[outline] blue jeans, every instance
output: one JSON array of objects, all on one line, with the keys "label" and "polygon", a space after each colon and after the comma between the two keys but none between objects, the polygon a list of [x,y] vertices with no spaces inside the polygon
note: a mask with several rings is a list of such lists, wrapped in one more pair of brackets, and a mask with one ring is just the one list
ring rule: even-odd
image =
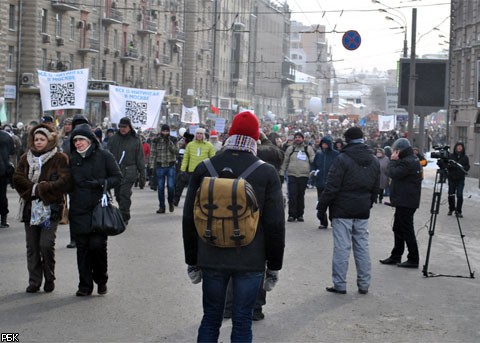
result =
[{"label": "blue jeans", "polygon": [[230,277],[233,287],[232,322],[231,342],[252,342],[252,319],[254,306],[264,273],[265,272],[251,272],[231,270],[221,270],[204,268],[202,271],[203,308],[204,314],[198,332],[197,342],[217,342],[223,319],[227,287]]},{"label": "blue jeans", "polygon": [[157,186],[158,193],[159,207],[165,209],[165,177],[167,182],[168,202],[169,204],[173,204],[175,189],[175,165],[170,167],[157,167],[156,172],[158,185]]},{"label": "blue jeans", "polygon": [[346,290],[346,278],[348,270],[350,251],[353,244],[353,251],[357,272],[357,286],[361,289],[368,290],[371,279],[371,264],[369,252],[369,244],[368,219],[357,219],[333,218],[332,222],[334,245],[332,265],[332,276],[335,289],[342,291]]}]

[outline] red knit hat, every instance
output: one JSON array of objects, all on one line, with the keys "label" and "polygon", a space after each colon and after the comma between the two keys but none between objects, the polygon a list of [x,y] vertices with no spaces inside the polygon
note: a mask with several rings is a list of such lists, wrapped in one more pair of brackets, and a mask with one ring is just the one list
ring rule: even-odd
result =
[{"label": "red knit hat", "polygon": [[235,115],[230,128],[229,133],[230,136],[235,135],[241,135],[248,136],[254,139],[254,140],[258,140],[260,135],[259,125],[258,118],[252,112],[248,111],[244,111]]},{"label": "red knit hat", "polygon": [[210,133],[210,137],[214,138],[219,136],[218,135],[218,134],[216,130],[211,130]]}]

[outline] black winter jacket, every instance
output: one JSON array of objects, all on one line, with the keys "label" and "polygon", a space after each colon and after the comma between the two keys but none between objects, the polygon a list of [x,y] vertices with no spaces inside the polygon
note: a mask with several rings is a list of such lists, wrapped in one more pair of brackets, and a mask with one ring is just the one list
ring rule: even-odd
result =
[{"label": "black winter jacket", "polygon": [[388,175],[391,179],[390,190],[390,198],[391,204],[395,207],[418,208],[420,204],[422,178],[421,167],[419,159],[415,156],[411,147],[409,147],[399,153],[399,160],[391,160],[388,165],[387,170]]},{"label": "black winter jacket", "polygon": [[[220,248],[209,245],[200,239],[195,228],[193,213],[196,193],[204,176],[210,176],[203,161],[196,168],[191,177],[185,202],[183,217],[183,234],[185,261],[188,265],[197,265],[201,267],[220,269],[230,269],[246,271],[265,271],[265,263],[270,270],[278,270],[282,268],[285,241],[285,223],[282,191],[278,175],[274,167],[266,163],[257,168],[247,179],[254,188],[261,212],[259,224],[255,238],[249,245],[239,248]],[[231,168],[234,174],[238,176],[247,168],[259,158],[250,153],[226,150],[209,159],[219,174],[226,167]]]},{"label": "black winter jacket", "polygon": [[11,136],[6,132],[2,130],[0,130],[0,177],[1,177],[5,176],[6,170],[9,163],[9,156],[15,154],[14,142]]},{"label": "black winter jacket", "polygon": [[[469,160],[468,156],[466,156],[465,151],[465,147],[463,143],[457,142],[454,147],[453,152],[450,154],[449,159],[454,161],[462,165],[465,172],[462,171],[459,167],[453,164],[449,164],[448,169],[448,179],[452,181],[456,181],[465,180],[466,174],[470,169]],[[461,153],[458,153],[456,150],[460,144],[463,148]]]},{"label": "black winter jacket", "polygon": [[[113,156],[109,151],[101,149],[93,133],[83,129],[81,134],[91,139],[92,143],[88,150],[84,158],[73,148],[71,152],[70,163],[71,173],[73,180],[73,189],[70,195],[69,218],[71,231],[76,234],[87,234],[92,232],[91,225],[93,208],[99,203],[102,196],[104,181],[107,180],[107,188],[110,189],[120,184],[122,176],[118,165]],[[72,138],[76,133],[77,129],[75,129]]]},{"label": "black winter jacket", "polygon": [[378,160],[373,154],[372,150],[365,144],[347,144],[344,148],[334,160],[330,168],[324,190],[321,195],[317,208],[321,213],[325,213],[328,207],[330,218],[345,218],[368,219],[370,214],[370,209],[377,194],[379,189],[380,170]]}]

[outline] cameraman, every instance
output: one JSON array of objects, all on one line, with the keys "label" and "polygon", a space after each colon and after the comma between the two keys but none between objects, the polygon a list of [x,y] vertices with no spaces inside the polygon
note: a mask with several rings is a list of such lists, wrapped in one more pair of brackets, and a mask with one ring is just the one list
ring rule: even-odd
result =
[{"label": "cameraman", "polygon": [[[392,146],[393,152],[387,168],[387,173],[391,179],[390,192],[391,205],[395,207],[393,230],[394,234],[394,246],[389,257],[379,262],[390,266],[395,264],[399,267],[408,268],[418,268],[419,260],[419,253],[414,228],[414,214],[420,203],[422,178],[420,160],[415,156],[409,141],[405,138],[398,138]],[[402,263],[401,259],[405,249],[405,243],[408,249],[407,260]]]},{"label": "cameraman", "polygon": [[[470,168],[468,155],[466,157],[464,144],[461,142],[457,142],[454,147],[453,152],[449,156],[449,160],[455,161],[458,164],[452,163],[448,163],[448,196],[449,208],[448,215],[450,216],[455,211],[458,217],[462,218],[463,192],[465,181],[465,176]],[[455,196],[456,194],[457,202],[455,207],[455,205]],[[460,165],[464,168],[462,169],[459,165]]]}]

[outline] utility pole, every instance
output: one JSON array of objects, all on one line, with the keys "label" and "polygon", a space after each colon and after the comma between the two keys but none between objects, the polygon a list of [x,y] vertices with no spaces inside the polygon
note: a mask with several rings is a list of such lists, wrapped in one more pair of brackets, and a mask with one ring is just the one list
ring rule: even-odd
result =
[{"label": "utility pole", "polygon": [[413,7],[412,12],[412,21],[411,44],[410,71],[409,85],[408,100],[408,138],[411,144],[413,144],[414,131],[413,128],[414,117],[415,107],[415,97],[416,75],[416,66],[415,62],[416,54],[416,23],[417,9]]}]

